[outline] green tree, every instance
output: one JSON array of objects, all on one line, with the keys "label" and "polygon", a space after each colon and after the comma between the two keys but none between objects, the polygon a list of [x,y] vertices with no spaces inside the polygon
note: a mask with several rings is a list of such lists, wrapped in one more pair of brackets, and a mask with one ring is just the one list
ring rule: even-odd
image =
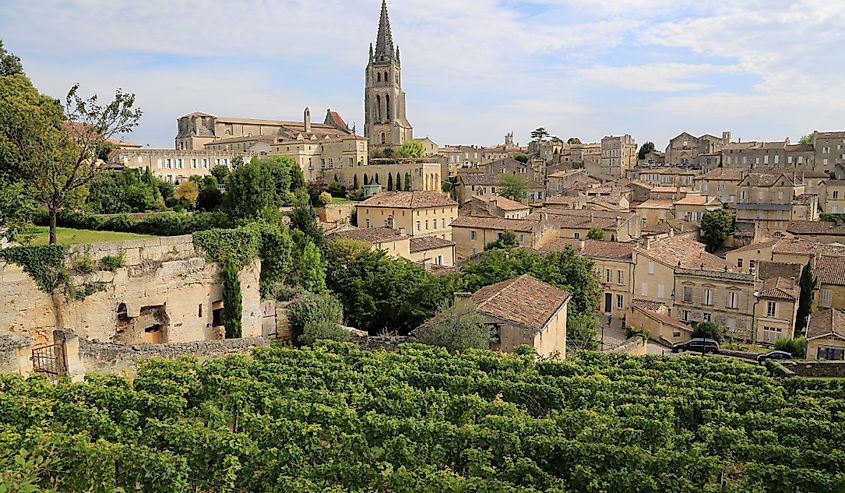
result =
[{"label": "green tree", "polygon": [[32,193],[24,182],[8,182],[0,177],[0,238],[4,238],[9,241],[13,241],[26,231],[37,210],[36,201],[32,198]]},{"label": "green tree", "polygon": [[582,144],[581,140],[579,138],[575,137],[570,137],[567,141],[568,144]]},{"label": "green tree", "polygon": [[775,342],[774,349],[788,352],[797,358],[804,358],[806,355],[806,339],[804,336],[793,339],[786,337],[778,338]]},{"label": "green tree", "polygon": [[317,293],[305,292],[295,297],[288,309],[288,316],[294,339],[303,344],[311,344],[317,339],[316,334],[303,334],[309,326],[313,329],[319,329],[324,333],[327,326],[337,328],[343,321],[343,307],[339,300],[333,295],[327,292]]},{"label": "green tree", "polygon": [[529,159],[529,155],[522,153],[517,153],[514,157],[515,160],[520,162],[523,163],[527,163]]},{"label": "green tree", "polygon": [[531,132],[531,136],[532,140],[537,141],[544,140],[550,136],[549,132],[543,127],[539,127]]},{"label": "green tree", "polygon": [[219,187],[219,183],[217,177],[212,174],[212,175],[204,177],[201,182],[197,204],[198,208],[203,211],[212,211],[220,207],[223,201],[223,194]]},{"label": "green tree", "polygon": [[404,191],[410,191],[411,189],[411,177],[410,173],[405,173],[404,186]]},{"label": "green tree", "polygon": [[398,191],[402,191],[402,187],[401,176],[399,172],[397,172],[396,175],[395,186],[395,190]]},{"label": "green tree", "polygon": [[803,267],[799,281],[800,293],[795,325],[795,334],[803,333],[807,325],[809,316],[812,310],[814,292],[817,286],[817,279],[813,276],[811,262],[809,262]]},{"label": "green tree", "polygon": [[526,197],[529,184],[527,179],[524,176],[515,174],[502,174],[498,180],[498,194],[505,197],[518,201],[523,201]]},{"label": "green tree", "polygon": [[416,330],[415,334],[418,340],[423,343],[443,347],[452,353],[459,353],[473,348],[482,349],[489,349],[492,341],[492,326],[488,324],[484,316],[478,312],[477,306],[471,302],[450,305],[442,304],[433,320]]},{"label": "green tree", "polygon": [[655,150],[654,142],[648,141],[642,144],[638,152],[638,159],[641,160],[645,159],[646,154]]},{"label": "green tree", "polygon": [[392,174],[388,173],[387,191],[393,191],[393,181]]},{"label": "green tree", "polygon": [[4,47],[2,39],[0,42],[0,76],[14,76],[16,75],[25,76],[22,64],[19,58],[13,54],[9,53]]},{"label": "green tree", "polygon": [[257,161],[236,167],[229,175],[226,184],[226,192],[224,196],[224,208],[235,219],[256,219],[263,216],[267,210],[278,206],[279,200],[276,187],[272,181],[272,176],[268,168],[260,165]]},{"label": "green tree", "polygon": [[195,208],[199,195],[199,189],[195,181],[191,180],[185,180],[176,189],[174,193],[174,198],[178,201],[185,207],[189,209]]},{"label": "green tree", "polygon": [[400,157],[407,158],[422,158],[424,154],[424,150],[423,146],[420,142],[416,141],[406,141],[399,149],[399,153]]},{"label": "green tree", "polygon": [[599,342],[597,338],[599,322],[595,313],[584,313],[575,313],[567,319],[567,353],[573,353],[582,350],[594,351],[599,349]]},{"label": "green tree", "polygon": [[811,133],[801,137],[799,141],[800,144],[812,144],[813,142],[813,134]]},{"label": "green tree", "polygon": [[600,228],[593,228],[589,230],[587,235],[587,239],[596,240],[605,240],[605,231]]},{"label": "green tree", "polygon": [[222,266],[221,273],[223,280],[222,295],[224,300],[223,315],[223,320],[227,339],[242,337],[242,316],[243,312],[242,297],[239,275],[239,271],[233,262],[227,262]]},{"label": "green tree", "polygon": [[513,248],[519,246],[515,233],[512,231],[504,231],[496,240],[487,244],[484,249],[486,251],[494,249],[506,249]]},{"label": "green tree", "polygon": [[326,266],[321,254],[320,249],[312,242],[308,241],[305,246],[300,255],[299,263],[301,274],[301,286],[309,291],[318,293],[326,290]]},{"label": "green tree", "polygon": [[356,173],[353,178],[353,189],[355,190],[359,189],[359,185],[357,173]]},{"label": "green tree", "polygon": [[724,328],[715,323],[715,322],[703,320],[694,324],[692,338],[706,338],[715,340],[719,342],[722,342],[724,338]]},{"label": "green tree", "polygon": [[48,210],[50,230],[50,243],[56,243],[56,219],[58,212],[68,205],[81,205],[89,184],[103,168],[96,162],[102,150],[114,136],[131,132],[137,125],[142,112],[134,107],[135,95],[117,90],[114,99],[105,105],[100,103],[96,95],[84,100],[78,94],[79,84],[72,86],[62,105],[46,96],[42,96],[24,75],[2,76],[0,88],[0,150],[4,171],[28,182],[38,199]]},{"label": "green tree", "polygon": [[701,223],[701,229],[702,237],[711,252],[717,250],[728,236],[734,231],[735,218],[733,213],[728,208],[724,207],[719,209],[703,212]]},{"label": "green tree", "polygon": [[219,185],[220,184],[226,184],[227,180],[230,173],[229,167],[225,165],[216,165],[211,168],[211,175],[215,177]]}]

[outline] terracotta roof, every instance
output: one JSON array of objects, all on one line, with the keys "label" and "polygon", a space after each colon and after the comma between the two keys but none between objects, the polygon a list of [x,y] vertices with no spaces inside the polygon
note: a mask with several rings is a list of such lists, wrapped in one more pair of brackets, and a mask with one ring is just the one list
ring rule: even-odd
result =
[{"label": "terracotta roof", "polygon": [[828,256],[823,255],[817,259],[813,268],[813,274],[817,279],[819,284],[845,285],[845,261],[842,257]]},{"label": "terracotta roof", "polygon": [[799,238],[780,239],[773,247],[773,253],[778,254],[796,254],[810,256],[820,255],[837,256],[845,256],[845,248]]},{"label": "terracotta roof", "polygon": [[640,204],[635,208],[640,209],[673,209],[673,200],[655,199],[650,199]]},{"label": "terracotta roof", "polygon": [[790,222],[787,227],[787,232],[794,234],[815,235],[836,235],[838,236],[845,235],[845,223],[841,223],[822,221],[814,221],[801,220]]},{"label": "terracotta roof", "polygon": [[458,216],[451,224],[451,228],[466,228],[489,229],[505,231],[524,232],[531,232],[535,226],[537,222],[527,219],[509,219],[494,217]]},{"label": "terracotta roof", "polygon": [[689,194],[695,191],[690,187],[661,186],[656,186],[651,189],[651,193],[676,193],[674,192]]},{"label": "terracotta roof", "polygon": [[693,328],[689,325],[681,321],[648,309],[632,304],[632,308],[638,311],[646,316],[655,320],[671,326],[676,327],[688,332],[692,332]]},{"label": "terracotta roof", "polygon": [[444,207],[450,207],[457,206],[456,202],[446,195],[442,193],[433,191],[415,191],[411,192],[382,192],[358,204],[358,207],[379,207],[412,209],[417,208]]},{"label": "terracotta roof", "polygon": [[665,221],[662,221],[652,226],[642,228],[642,232],[646,233],[657,234],[668,233],[672,232],[677,233],[693,232],[701,228],[695,224],[681,219],[670,219]]},{"label": "terracotta roof", "polygon": [[365,242],[371,244],[375,244],[403,240],[409,237],[394,229],[382,227],[380,228],[371,228],[349,229],[333,232],[328,236],[335,236],[346,239],[350,239]]},{"label": "terracotta roof", "polygon": [[845,339],[845,314],[836,309],[825,309],[811,315],[807,330],[807,339],[810,340],[831,335]]},{"label": "terracotta roof", "polygon": [[735,168],[716,168],[698,177],[697,180],[720,180],[741,181],[746,171],[745,169]]},{"label": "terracotta roof", "polygon": [[539,222],[546,216],[547,221],[551,224],[565,228],[586,229],[598,228],[608,230],[613,230],[617,229],[616,218],[620,219],[619,226],[623,225],[631,219],[638,219],[637,214],[632,212],[585,210],[553,209],[546,209],[544,208],[529,215],[527,219]]},{"label": "terracotta roof", "polygon": [[334,111],[328,110],[326,120],[323,122],[327,124],[331,121],[337,126],[343,128],[348,128],[348,126],[339,114],[338,112]]},{"label": "terracotta roof", "polygon": [[453,246],[457,243],[453,241],[431,236],[425,237],[415,237],[410,239],[410,252],[413,253],[447,247]]},{"label": "terracotta roof", "polygon": [[565,250],[568,247],[572,247],[575,251],[580,251],[582,240],[567,238],[555,238],[537,249],[539,251],[543,253],[557,252]]},{"label": "terracotta roof", "polygon": [[796,283],[792,280],[779,277],[768,279],[764,282],[761,292],[755,293],[757,297],[767,298],[789,300],[793,301],[797,300],[800,293],[800,289]]},{"label": "terracotta roof", "polygon": [[635,243],[627,243],[606,241],[594,240],[586,240],[580,254],[589,257],[594,257],[620,259],[631,259],[633,255],[633,251],[636,245]]},{"label": "terracotta roof", "polygon": [[766,280],[779,277],[796,280],[800,279],[803,266],[800,264],[780,262],[764,261],[760,261],[757,265],[757,277],[761,280]]},{"label": "terracotta roof", "polygon": [[486,202],[495,202],[496,206],[503,210],[510,211],[522,210],[529,209],[529,206],[505,197],[497,195],[473,196],[473,198]]},{"label": "terracotta roof", "polygon": [[656,312],[664,306],[662,303],[657,302],[649,300],[639,299],[635,299],[631,301],[631,306],[635,306],[651,311]]},{"label": "terracotta roof", "polygon": [[570,293],[540,281],[527,274],[515,278],[484,287],[475,292],[471,298],[482,314],[515,323],[539,332],[559,310],[570,297]]},{"label": "terracotta roof", "polygon": [[498,184],[498,178],[492,174],[476,173],[459,173],[458,176],[461,182],[465,185],[490,185],[490,186]]},{"label": "terracotta roof", "polygon": [[636,248],[637,252],[673,267],[678,266],[690,269],[699,269],[724,271],[727,266],[726,260],[706,252],[703,244],[681,236],[673,236],[656,240],[652,240],[647,248],[641,246]]},{"label": "terracotta roof", "polygon": [[713,205],[718,205],[722,203],[716,198],[698,194],[692,193],[681,199],[674,202],[675,205],[698,205],[702,206]]},{"label": "terracotta roof", "polygon": [[794,174],[791,175],[786,173],[748,173],[743,179],[740,185],[747,186],[751,186],[770,187],[775,185],[779,181],[781,177],[785,178],[790,186],[794,185],[798,180]]},{"label": "terracotta roof", "polygon": [[549,205],[570,205],[582,198],[578,196],[560,195],[556,195],[558,196],[547,197],[543,203]]},{"label": "terracotta roof", "polygon": [[583,174],[586,176],[586,171],[583,169],[572,169],[568,170],[563,170],[548,174],[548,178],[564,178],[572,175],[576,175]]},{"label": "terracotta roof", "polygon": [[752,243],[748,245],[734,249],[727,253],[739,253],[749,251],[754,251],[768,248],[772,247],[776,244],[782,240],[774,239],[756,243]]}]

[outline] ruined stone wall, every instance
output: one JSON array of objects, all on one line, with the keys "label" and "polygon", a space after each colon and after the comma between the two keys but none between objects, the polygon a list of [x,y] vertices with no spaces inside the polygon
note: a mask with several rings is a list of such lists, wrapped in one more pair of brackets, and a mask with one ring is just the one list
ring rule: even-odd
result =
[{"label": "ruined stone wall", "polygon": [[[0,333],[30,336],[34,345],[52,343],[53,329],[71,329],[84,338],[135,343],[147,341],[151,335],[145,332],[149,325],[161,324],[159,342],[182,342],[220,338],[220,329],[214,327],[214,308],[221,307],[222,291],[218,265],[206,261],[204,253],[194,249],[191,236],[177,236],[70,246],[66,261],[69,270],[80,257],[90,256],[96,265],[93,273],[73,275],[74,285],[97,284],[103,288],[81,300],[70,299],[61,289],[52,294],[44,293],[21,267],[0,261]],[[260,336],[263,314],[259,291],[260,260],[256,259],[242,270],[240,279],[243,296],[243,337]],[[117,256],[123,254],[126,264],[112,272],[102,269],[100,261],[105,256]]]}]

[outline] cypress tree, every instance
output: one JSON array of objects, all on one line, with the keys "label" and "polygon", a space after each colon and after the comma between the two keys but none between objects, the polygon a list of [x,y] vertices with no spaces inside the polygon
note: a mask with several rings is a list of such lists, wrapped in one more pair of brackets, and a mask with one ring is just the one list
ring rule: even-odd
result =
[{"label": "cypress tree", "polygon": [[393,191],[393,181],[392,174],[389,174],[388,177],[387,187],[387,191]]},{"label": "cypress tree", "polygon": [[404,191],[410,191],[411,189],[411,178],[410,173],[406,173],[405,176],[404,187]]},{"label": "cypress tree", "polygon": [[353,189],[357,190],[359,187],[358,177],[356,173],[354,176],[353,183]]},{"label": "cypress tree", "polygon": [[796,336],[806,328],[808,316],[811,314],[813,299],[813,294],[817,284],[817,279],[815,279],[812,273],[811,261],[808,261],[807,265],[803,267],[799,283],[800,289],[799,304],[796,317],[796,323],[795,330]]},{"label": "cypress tree", "polygon": [[222,293],[224,302],[223,313],[223,320],[227,339],[238,338],[242,338],[242,296],[239,278],[239,272],[235,265],[231,262],[227,262],[223,268],[221,274],[223,281],[223,286]]},{"label": "cypress tree", "polygon": [[363,178],[364,185],[368,185],[369,184],[368,177],[367,173],[364,173]]}]

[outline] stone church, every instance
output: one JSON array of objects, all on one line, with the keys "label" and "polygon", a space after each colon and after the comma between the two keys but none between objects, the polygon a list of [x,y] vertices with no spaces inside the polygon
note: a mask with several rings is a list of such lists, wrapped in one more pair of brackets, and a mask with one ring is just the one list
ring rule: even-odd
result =
[{"label": "stone church", "polygon": [[375,49],[370,44],[369,61],[366,70],[365,93],[365,135],[368,139],[370,148],[374,150],[400,146],[407,141],[413,140],[413,129],[406,116],[405,94],[401,87],[401,67],[399,47],[394,47],[386,2],[383,0]]}]

